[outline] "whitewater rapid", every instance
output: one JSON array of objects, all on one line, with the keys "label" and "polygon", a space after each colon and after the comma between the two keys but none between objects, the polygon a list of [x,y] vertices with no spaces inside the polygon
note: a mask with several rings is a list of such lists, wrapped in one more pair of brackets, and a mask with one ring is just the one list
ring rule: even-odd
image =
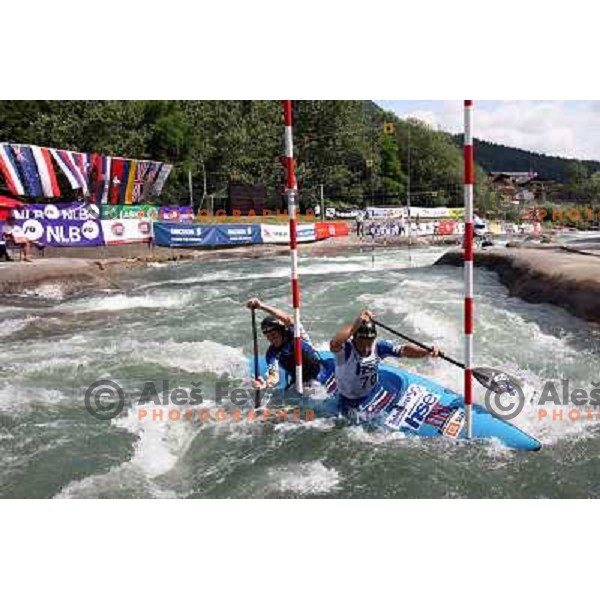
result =
[{"label": "whitewater rapid", "polygon": [[[96,420],[86,412],[82,397],[87,385],[100,378],[111,379],[127,390],[139,391],[146,381],[167,379],[186,390],[201,380],[206,387],[205,407],[215,406],[210,391],[221,377],[243,378],[245,359],[252,352],[250,320],[244,301],[252,295],[281,307],[290,306],[289,261],[285,256],[270,259],[168,264],[130,272],[120,288],[65,296],[54,286],[30,291],[27,295],[5,298],[2,307],[0,405],[0,497],[425,497],[597,495],[588,472],[596,467],[583,457],[600,450],[598,425],[594,422],[539,421],[534,406],[527,405],[515,423],[542,441],[544,449],[534,456],[515,453],[495,444],[467,446],[339,426],[332,419],[319,419],[311,423],[206,423],[139,420],[134,410],[128,410],[106,422]],[[460,269],[432,266],[444,249],[400,249],[351,252],[331,257],[300,257],[303,321],[317,347],[324,348],[341,324],[354,318],[362,307],[372,308],[382,321],[460,358],[462,353],[462,281]],[[566,378],[587,387],[600,370],[600,339],[597,330],[555,306],[529,304],[508,295],[494,273],[476,271],[476,364],[498,367],[516,375],[535,390],[547,379]],[[406,362],[401,365],[460,391],[462,371],[440,360]]]}]

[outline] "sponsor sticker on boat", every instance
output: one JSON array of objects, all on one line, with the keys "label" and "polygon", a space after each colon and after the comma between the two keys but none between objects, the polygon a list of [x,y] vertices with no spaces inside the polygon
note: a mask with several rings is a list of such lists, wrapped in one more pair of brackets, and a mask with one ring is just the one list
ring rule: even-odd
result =
[{"label": "sponsor sticker on boat", "polygon": [[376,392],[366,405],[362,407],[361,411],[363,418],[369,419],[381,412],[389,406],[395,398],[395,394],[388,391],[383,388]]},{"label": "sponsor sticker on boat", "polygon": [[432,410],[425,420],[425,423],[437,428],[441,431],[442,428],[448,419],[450,415],[454,412],[454,408],[444,405],[440,403],[437,403]]},{"label": "sponsor sticker on boat", "polygon": [[439,399],[439,394],[428,392],[417,402],[407,414],[404,421],[407,426],[415,431],[419,429]]},{"label": "sponsor sticker on boat", "polygon": [[418,430],[425,420],[439,399],[440,395],[431,392],[423,386],[416,384],[410,384],[400,400],[398,405],[394,407],[386,421],[387,425],[394,428],[399,428],[404,425],[413,430]]},{"label": "sponsor sticker on boat", "polygon": [[464,424],[465,418],[465,414],[463,409],[456,409],[453,414],[449,416],[446,422],[440,430],[440,433],[445,436],[453,438],[457,438],[462,430]]}]

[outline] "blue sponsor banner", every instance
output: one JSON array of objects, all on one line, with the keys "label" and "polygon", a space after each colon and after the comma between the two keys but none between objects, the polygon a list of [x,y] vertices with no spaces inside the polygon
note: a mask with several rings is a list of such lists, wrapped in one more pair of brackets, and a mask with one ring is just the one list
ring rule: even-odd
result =
[{"label": "blue sponsor banner", "polygon": [[214,246],[248,244],[261,244],[262,240],[260,226],[256,224],[242,225],[229,224],[211,225],[165,222],[154,222],[154,239],[156,244],[162,246],[202,246],[209,245]]},{"label": "blue sponsor banner", "polygon": [[214,226],[216,231],[217,245],[243,244],[261,244],[262,240],[260,224],[223,224]]}]

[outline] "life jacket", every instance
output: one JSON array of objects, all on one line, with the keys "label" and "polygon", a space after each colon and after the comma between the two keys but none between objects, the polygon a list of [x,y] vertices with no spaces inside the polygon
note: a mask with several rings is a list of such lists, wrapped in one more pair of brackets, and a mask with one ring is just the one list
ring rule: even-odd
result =
[{"label": "life jacket", "polygon": [[[317,353],[307,341],[301,339],[302,369],[302,378],[303,382],[307,382],[316,379],[321,369],[321,360]],[[283,345],[278,358],[280,366],[285,370],[288,376],[288,385],[295,382],[295,367],[294,338],[286,333],[286,340]]]}]

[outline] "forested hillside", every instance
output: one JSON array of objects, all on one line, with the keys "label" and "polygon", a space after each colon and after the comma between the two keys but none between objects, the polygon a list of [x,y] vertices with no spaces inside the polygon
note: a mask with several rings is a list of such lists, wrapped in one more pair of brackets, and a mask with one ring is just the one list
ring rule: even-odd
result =
[{"label": "forested hillside", "polygon": [[[266,184],[271,199],[278,200],[282,192],[283,171],[280,159],[284,147],[280,101],[0,101],[0,141],[61,148],[135,158],[146,158],[173,163],[175,167],[163,193],[165,202],[188,202],[188,171],[192,172],[195,197],[202,196],[206,177],[206,192],[217,197],[225,197],[229,181]],[[461,202],[462,161],[460,150],[448,134],[434,131],[419,121],[403,121],[370,102],[360,101],[294,101],[294,137],[298,184],[304,201],[312,203],[318,196],[322,183],[327,198],[344,205],[405,202],[409,159],[411,195],[415,204],[457,204]]]},{"label": "forested hillside", "polygon": [[[595,173],[600,171],[600,161],[570,159],[542,154],[481,140],[475,138],[475,155],[477,163],[486,171],[532,171],[537,172],[540,178],[561,183],[569,183],[575,178],[590,177]],[[458,146],[462,145],[462,136],[458,135],[453,137]]]}]

